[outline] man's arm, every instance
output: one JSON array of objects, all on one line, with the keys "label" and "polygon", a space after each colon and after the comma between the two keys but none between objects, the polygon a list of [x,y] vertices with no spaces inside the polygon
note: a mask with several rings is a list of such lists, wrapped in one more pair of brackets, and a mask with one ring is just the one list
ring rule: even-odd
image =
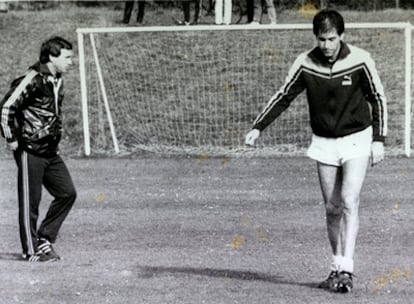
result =
[{"label": "man's arm", "polygon": [[273,95],[263,110],[254,121],[252,130],[246,135],[245,144],[248,145],[253,146],[256,140],[264,129],[280,115],[283,111],[287,109],[296,96],[300,94],[305,89],[305,85],[302,78],[302,61],[306,55],[304,54],[298,57],[290,69],[284,84],[275,95]]},{"label": "man's arm", "polygon": [[11,88],[0,103],[0,110],[1,114],[0,119],[1,133],[6,139],[10,149],[14,150],[17,149],[17,136],[16,115],[16,111],[20,108],[24,101],[28,96],[30,90],[28,89],[30,85],[37,72],[31,71],[23,77],[16,79],[12,84]]},{"label": "man's arm", "polygon": [[272,96],[265,107],[262,111],[257,117],[254,122],[253,129],[258,129],[256,130],[262,131],[279,116],[282,112],[286,110],[294,99],[298,95],[305,89],[305,85],[302,76],[302,61],[305,55],[303,53],[294,63],[290,69],[284,85],[280,88],[276,94]]},{"label": "man's arm", "polygon": [[371,104],[372,114],[373,138],[372,153],[372,165],[375,165],[384,159],[384,141],[388,131],[387,122],[388,115],[387,110],[387,102],[381,82],[374,62],[370,56],[367,56],[366,64],[363,75],[361,79],[361,88],[367,101]]},{"label": "man's arm", "polygon": [[387,111],[387,101],[385,96],[383,87],[381,82],[374,62],[371,57],[367,57],[364,72],[361,78],[361,88],[367,101],[371,104],[372,114],[373,136],[373,140],[376,141],[384,142],[388,130],[387,121],[388,116]]}]

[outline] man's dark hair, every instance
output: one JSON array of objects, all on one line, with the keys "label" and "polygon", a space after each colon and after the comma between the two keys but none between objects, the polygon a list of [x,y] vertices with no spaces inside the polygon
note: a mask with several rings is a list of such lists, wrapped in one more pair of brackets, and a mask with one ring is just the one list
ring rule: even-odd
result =
[{"label": "man's dark hair", "polygon": [[49,56],[51,55],[55,57],[56,57],[60,56],[61,52],[61,48],[62,49],[72,50],[72,44],[68,41],[63,38],[56,36],[49,39],[42,44],[40,53],[40,57],[39,59],[42,64],[46,63],[50,61]]},{"label": "man's dark hair", "polygon": [[344,24],[344,20],[341,14],[334,10],[326,9],[322,10],[316,14],[313,20],[313,32],[317,37],[320,33],[324,33],[328,32],[333,29],[337,29],[336,30],[339,36],[344,32],[345,28]]}]

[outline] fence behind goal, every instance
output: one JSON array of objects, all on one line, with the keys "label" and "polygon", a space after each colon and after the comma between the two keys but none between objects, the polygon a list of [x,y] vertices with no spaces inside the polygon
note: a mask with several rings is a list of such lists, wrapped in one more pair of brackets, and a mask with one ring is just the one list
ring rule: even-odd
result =
[{"label": "fence behind goal", "polygon": [[[291,155],[303,153],[309,144],[311,133],[305,94],[301,94],[281,116],[265,130],[258,140],[256,149],[247,151],[244,147],[244,137],[256,116],[283,83],[289,68],[298,54],[313,47],[315,40],[309,25],[243,26],[222,26],[164,27],[78,29],[85,130],[85,154],[114,150],[128,152],[147,151],[163,154],[195,154],[220,155],[244,153],[252,153],[260,155],[277,154]],[[403,154],[411,140],[409,131],[411,120],[410,110],[411,60],[411,25],[394,23],[390,24],[347,24],[345,41],[369,51],[376,63],[388,100],[389,122],[389,135],[386,143],[387,153]]]}]

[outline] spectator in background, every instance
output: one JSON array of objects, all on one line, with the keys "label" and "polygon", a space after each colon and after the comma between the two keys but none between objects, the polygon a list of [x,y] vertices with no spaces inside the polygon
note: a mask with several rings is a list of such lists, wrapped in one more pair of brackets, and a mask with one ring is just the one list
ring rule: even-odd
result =
[{"label": "spectator in background", "polygon": [[273,0],[261,0],[261,8],[262,12],[261,13],[261,17],[263,14],[263,7],[266,6],[268,16],[270,20],[270,24],[276,24],[277,22],[277,16],[276,11]]},{"label": "spectator in background", "polygon": [[214,6],[214,1],[212,0],[208,0],[208,6],[206,15],[212,15],[214,10],[213,4]]},{"label": "spectator in background", "polygon": [[260,0],[260,4],[259,8],[261,8],[257,11],[255,11],[255,0],[247,0],[246,4],[247,14],[247,23],[252,24],[257,24],[261,23],[262,18],[263,14],[263,8],[266,6],[268,16],[270,20],[270,24],[276,24],[277,22],[277,18],[276,11],[273,0]]},{"label": "spectator in background", "polygon": [[[129,0],[131,1],[125,1],[123,23],[127,24],[129,23],[134,4],[134,0]],[[143,20],[145,11],[145,0],[138,0],[138,4],[137,21],[139,24],[143,24]]]},{"label": "spectator in background", "polygon": [[219,25],[223,24],[228,25],[231,23],[232,11],[232,0],[216,0],[215,3],[215,22],[218,26]]},{"label": "spectator in background", "polygon": [[[184,21],[177,21],[178,25],[183,25],[198,24],[200,16],[201,10],[202,0],[183,0],[182,4],[184,16]],[[190,22],[190,10],[191,2],[195,2],[195,10],[194,14],[193,23]]]},{"label": "spectator in background", "polygon": [[9,2],[0,0],[0,12],[3,13],[7,13],[8,11],[8,3]]}]

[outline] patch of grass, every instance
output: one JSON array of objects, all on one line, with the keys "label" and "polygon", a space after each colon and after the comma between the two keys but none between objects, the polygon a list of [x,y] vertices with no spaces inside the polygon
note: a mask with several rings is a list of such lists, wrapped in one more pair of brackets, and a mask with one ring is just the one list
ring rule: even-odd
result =
[{"label": "patch of grass", "polygon": [[[390,158],[379,166],[369,170],[361,196],[360,227],[355,259],[356,278],[353,292],[344,296],[316,288],[316,284],[328,274],[331,256],[326,231],[322,198],[313,161],[305,158],[243,159],[231,159],[225,162],[221,159],[201,158],[197,159],[149,158],[134,159],[75,159],[66,161],[77,188],[78,197],[73,209],[62,226],[55,248],[64,260],[48,264],[32,264],[19,260],[20,247],[17,216],[15,173],[16,167],[12,161],[0,160],[0,210],[2,217],[0,224],[0,266],[2,270],[2,282],[0,292],[2,303],[86,303],[90,304],[111,303],[149,303],[154,304],[177,303],[250,303],[335,303],[339,304],[362,303],[383,304],[412,302],[414,262],[408,252],[413,252],[414,218],[412,175],[414,164],[410,159]],[[51,198],[45,191],[40,208],[41,219]]]}]

